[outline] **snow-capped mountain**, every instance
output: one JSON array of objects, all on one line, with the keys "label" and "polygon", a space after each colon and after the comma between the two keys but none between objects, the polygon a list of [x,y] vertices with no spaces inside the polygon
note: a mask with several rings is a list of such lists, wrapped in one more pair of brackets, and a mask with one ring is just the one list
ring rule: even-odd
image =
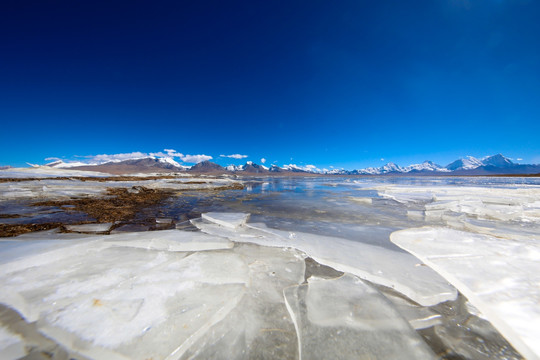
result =
[{"label": "snow-capped mountain", "polygon": [[498,155],[489,156],[482,159],[482,162],[483,166],[493,166],[501,168],[510,167],[511,167],[515,164],[509,159],[505,157],[501,154],[496,154]]},{"label": "snow-capped mountain", "polygon": [[429,161],[425,161],[421,164],[415,164],[404,167],[401,167],[393,163],[389,163],[379,168],[368,168],[347,172],[351,174],[378,175],[393,174],[428,175],[468,175],[521,174],[532,174],[540,172],[540,165],[527,165],[517,164],[501,154],[497,154],[479,159],[471,156],[467,156],[454,161],[444,167]]},{"label": "snow-capped mountain", "polygon": [[192,172],[205,173],[225,173],[226,169],[223,167],[215,163],[208,161],[203,161],[201,162],[200,162],[188,169],[188,171]]},{"label": "snow-capped mountain", "polygon": [[322,173],[322,171],[316,167],[317,166],[311,165],[299,166],[295,164],[289,164],[287,165],[283,165],[283,169],[287,171],[296,172],[320,173]]},{"label": "snow-capped mountain", "polygon": [[281,167],[273,164],[270,168],[249,161],[242,165],[230,165],[224,167],[209,161],[203,161],[191,167],[180,164],[171,157],[162,157],[148,156],[139,159],[117,160],[100,163],[66,162],[59,160],[44,165],[55,168],[69,168],[73,169],[106,172],[117,174],[139,172],[180,172],[187,171],[203,173],[222,174],[227,173],[253,175],[265,174],[281,176],[309,174],[340,175],[435,175],[439,176],[448,175],[480,175],[533,174],[540,173],[540,165],[527,165],[517,164],[501,154],[497,154],[479,159],[471,156],[458,159],[443,167],[431,161],[427,160],[420,164],[414,164],[403,167],[391,162],[379,167],[371,167],[353,170],[335,169],[320,169],[313,165],[304,165],[288,164]]},{"label": "snow-capped mountain", "polygon": [[170,157],[159,157],[151,156],[125,160],[119,160],[99,161],[87,163],[81,162],[66,162],[59,160],[46,164],[47,167],[60,168],[67,168],[76,170],[80,170],[104,172],[114,174],[138,173],[159,172],[172,172],[185,171],[191,167],[181,165]]},{"label": "snow-capped mountain", "polygon": [[50,163],[44,165],[53,168],[70,168],[79,166],[83,166],[94,165],[82,162],[65,162],[61,160],[57,160]]},{"label": "snow-capped mountain", "polygon": [[439,165],[434,163],[430,161],[427,160],[420,164],[413,164],[403,168],[404,172],[411,172],[434,171],[446,172],[451,171]]},{"label": "snow-capped mountain", "polygon": [[446,166],[445,168],[451,171],[458,170],[468,170],[475,169],[479,167],[484,165],[481,160],[471,156],[466,156],[468,157],[458,159],[451,163]]},{"label": "snow-capped mountain", "polygon": [[135,158],[127,160],[112,160],[91,162],[87,162],[73,161],[65,162],[62,160],[57,160],[50,163],[43,165],[45,166],[55,168],[69,168],[82,167],[95,166],[109,164],[132,164],[143,163],[150,164],[155,167],[158,166],[155,164],[162,164],[164,168],[173,169],[170,167],[174,167],[180,169],[188,169],[190,166],[185,166],[180,164],[171,157],[164,157],[146,156],[148,157]]},{"label": "snow-capped mountain", "polygon": [[267,173],[269,172],[269,168],[266,167],[266,166],[253,163],[252,161],[249,161],[243,166],[242,171],[243,171],[247,173]]},{"label": "snow-capped mountain", "polygon": [[160,163],[167,164],[174,166],[174,167],[186,169],[190,167],[186,166],[180,164],[171,157],[163,157],[161,158],[157,158],[157,159]]}]

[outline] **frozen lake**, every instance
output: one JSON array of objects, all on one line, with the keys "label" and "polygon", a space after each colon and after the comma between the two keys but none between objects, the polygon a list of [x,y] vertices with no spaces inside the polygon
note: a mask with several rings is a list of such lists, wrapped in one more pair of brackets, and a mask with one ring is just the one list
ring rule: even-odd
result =
[{"label": "frozen lake", "polygon": [[[13,359],[42,350],[54,357],[170,359],[207,358],[412,358],[479,359],[540,358],[540,274],[540,178],[460,178],[350,177],[191,179],[101,182],[50,179],[0,183],[0,224],[91,222],[69,228],[70,233],[36,232],[0,240],[0,304],[0,345]],[[173,191],[164,201],[142,208],[128,221],[97,224],[92,216],[64,205],[32,206],[36,201],[103,196],[110,187],[134,189],[141,187]],[[239,181],[244,185],[243,191],[230,186]]]}]

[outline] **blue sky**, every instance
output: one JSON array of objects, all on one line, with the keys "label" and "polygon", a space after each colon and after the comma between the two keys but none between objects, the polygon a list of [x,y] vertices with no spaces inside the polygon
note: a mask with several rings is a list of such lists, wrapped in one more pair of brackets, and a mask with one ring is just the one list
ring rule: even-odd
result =
[{"label": "blue sky", "polygon": [[[430,159],[444,165],[463,155],[483,156],[500,153],[525,163],[540,162],[540,20],[540,2],[531,0],[320,1],[6,1],[0,14],[0,112],[3,139],[0,143],[0,165],[21,165],[45,162],[45,158],[86,159],[82,156],[138,152],[150,153],[173,149],[185,155],[208,155],[221,164],[266,160],[266,164],[313,164],[317,166],[355,168],[381,165],[389,161],[404,165]],[[241,160],[219,157],[232,154],[249,155]]]}]

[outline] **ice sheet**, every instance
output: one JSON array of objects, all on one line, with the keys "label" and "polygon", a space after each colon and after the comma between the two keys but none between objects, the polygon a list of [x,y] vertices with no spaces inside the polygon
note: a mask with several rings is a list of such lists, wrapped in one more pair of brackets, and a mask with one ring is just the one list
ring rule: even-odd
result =
[{"label": "ice sheet", "polygon": [[512,184],[495,187],[467,186],[439,186],[421,187],[409,185],[386,185],[375,187],[380,196],[392,199],[405,204],[421,203],[425,205],[426,217],[437,218],[444,214],[452,213],[461,214],[474,218],[501,221],[514,221],[540,223],[540,187],[532,185],[516,187]]},{"label": "ice sheet", "polygon": [[0,326],[0,360],[14,360],[23,357],[26,353],[24,349],[24,344],[19,336],[9,331],[4,327]]},{"label": "ice sheet", "polygon": [[235,309],[229,313],[227,317],[211,329],[181,358],[183,359],[296,359],[297,351],[297,342],[294,326],[290,318],[283,299],[283,289],[289,286],[300,284],[304,280],[305,264],[302,255],[294,250],[263,247],[250,244],[238,244],[233,251],[242,256],[249,265],[249,274],[250,280],[243,299]]},{"label": "ice sheet", "polygon": [[65,225],[66,230],[74,232],[89,233],[93,233],[108,232],[113,225],[113,223],[94,223],[96,224],[92,224],[70,225]]},{"label": "ice sheet", "polygon": [[[75,178],[67,180],[59,180],[52,177],[50,179],[22,181],[18,182],[4,182],[0,183],[0,198],[6,200],[33,199],[68,199],[72,198],[104,195],[108,188],[131,188],[140,186],[152,189],[156,189],[176,191],[191,190],[209,190],[240,183],[241,182],[229,179],[220,179],[214,178],[210,179],[194,178],[186,179],[180,178],[149,180],[143,178],[129,181],[82,181]],[[86,174],[64,175],[67,176],[79,176],[88,177],[93,174],[84,173]]]},{"label": "ice sheet", "polygon": [[207,231],[211,234],[225,236],[236,242],[251,242],[266,246],[285,247],[292,247],[304,252],[317,261],[340,271],[348,272],[371,281],[393,288],[420,304],[427,306],[454,299],[457,294],[456,290],[444,279],[428,267],[421,265],[417,258],[406,253],[394,251],[380,247],[343,239],[298,232],[288,232],[269,228],[259,224],[248,224],[247,229],[241,228],[234,230],[199,221],[194,222],[203,232]]},{"label": "ice sheet", "polygon": [[457,287],[507,339],[519,351],[528,359],[540,359],[540,306],[540,244],[533,242],[526,243],[443,228],[425,227],[394,232],[390,237],[393,242],[417,256]]},{"label": "ice sheet", "polygon": [[284,294],[288,309],[297,329],[299,348],[299,359],[435,359],[434,355],[418,335],[382,295],[356,277],[349,275],[345,275],[340,278],[331,280],[311,277],[306,285],[294,286],[285,289]]},{"label": "ice sheet", "polygon": [[[130,358],[134,359],[163,358],[174,352],[179,356],[209,328],[228,314],[243,297],[248,279],[248,265],[240,255],[227,250],[194,253],[147,250],[130,247],[113,247],[105,241],[95,240],[81,244],[33,255],[29,258],[4,264],[0,272],[1,302],[15,309],[29,321],[37,321],[41,332],[67,347],[92,358]],[[53,261],[50,256],[56,251]]]},{"label": "ice sheet", "polygon": [[250,214],[242,213],[231,213],[213,212],[210,212],[202,214],[202,218],[206,220],[217,224],[226,227],[234,229],[245,224]]},{"label": "ice sheet", "polygon": [[173,230],[163,230],[159,231],[154,231],[131,233],[115,233],[103,238],[108,244],[121,246],[134,247],[152,250],[181,251],[196,251],[225,249],[232,248],[234,244],[230,241],[222,237],[211,236],[200,232]]},{"label": "ice sheet", "polygon": [[436,313],[429,308],[420,306],[398,296],[395,296],[385,292],[384,295],[394,306],[397,310],[409,323],[416,330],[428,328],[441,323],[442,317],[440,314]]}]

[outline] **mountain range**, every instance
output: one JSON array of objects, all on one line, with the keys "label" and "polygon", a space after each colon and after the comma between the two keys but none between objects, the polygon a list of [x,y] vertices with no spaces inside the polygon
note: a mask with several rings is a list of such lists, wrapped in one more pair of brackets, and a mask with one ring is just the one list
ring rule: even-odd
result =
[{"label": "mountain range", "polygon": [[243,165],[230,165],[225,167],[209,161],[204,161],[190,167],[182,165],[170,157],[149,157],[119,161],[114,161],[98,164],[72,163],[59,160],[45,165],[54,168],[68,168],[78,170],[100,171],[115,174],[120,174],[141,172],[145,173],[154,172],[180,172],[214,174],[279,175],[306,175],[313,174],[336,175],[412,175],[416,176],[427,175],[443,176],[448,175],[513,175],[536,174],[540,173],[540,164],[518,164],[501,154],[497,154],[480,159],[469,156],[458,159],[443,167],[431,161],[425,161],[420,164],[414,164],[403,167],[391,162],[381,167],[370,167],[356,170],[332,169],[334,170],[318,169],[312,165],[300,167],[292,164],[281,167],[274,165],[268,167],[254,163],[250,161]]}]

